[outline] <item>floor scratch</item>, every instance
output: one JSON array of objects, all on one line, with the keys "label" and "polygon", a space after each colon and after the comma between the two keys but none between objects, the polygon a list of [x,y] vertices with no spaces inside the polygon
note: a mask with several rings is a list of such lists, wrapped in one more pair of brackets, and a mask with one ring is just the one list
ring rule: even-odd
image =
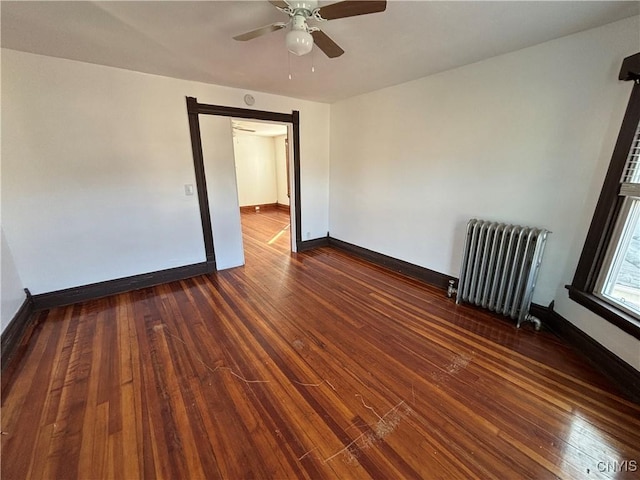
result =
[{"label": "floor scratch", "polygon": [[372,407],[366,404],[362,396],[363,395],[357,394],[355,396],[360,398],[362,403],[364,407],[372,411],[381,422],[382,419]]},{"label": "floor scratch", "polygon": [[[348,453],[348,461],[354,461],[357,453],[350,449],[362,439],[362,444],[358,447],[362,450],[369,448],[379,441],[394,431],[398,426],[401,420],[413,411],[403,400],[392,408],[386,413],[380,419],[372,428],[373,432],[364,432],[357,437],[344,447],[325,459],[323,463],[327,463],[342,453]],[[398,411],[402,405],[405,405],[405,410],[402,412]]]},{"label": "floor scratch", "polygon": [[300,458],[299,456],[298,461],[300,461],[310,454],[314,451],[317,450],[318,447],[316,447],[303,454]]},{"label": "floor scratch", "polygon": [[[236,373],[229,367],[223,366],[218,366],[212,369],[196,352],[190,351],[203,365],[207,369],[213,373],[219,370],[228,370],[230,374],[248,384],[255,383],[270,383],[270,380],[249,380],[240,375]],[[166,324],[161,324],[153,326],[153,331],[158,331],[163,330],[165,334],[166,334],[176,339],[185,345],[188,346],[186,342],[181,338],[177,335],[173,334],[168,328]]]}]

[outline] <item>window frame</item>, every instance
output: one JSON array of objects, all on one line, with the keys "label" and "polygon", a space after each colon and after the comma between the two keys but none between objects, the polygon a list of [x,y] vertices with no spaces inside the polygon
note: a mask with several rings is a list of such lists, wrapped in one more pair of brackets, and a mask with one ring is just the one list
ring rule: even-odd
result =
[{"label": "window frame", "polygon": [[632,196],[625,196],[610,240],[602,267],[598,277],[595,283],[594,294],[599,297],[608,302],[613,302],[614,306],[631,315],[637,320],[640,320],[640,312],[617,301],[605,292],[610,285],[611,280],[616,278],[625,260],[625,255],[621,255],[621,252],[626,252],[629,247],[632,234],[635,230],[635,228],[627,230],[629,223],[635,226],[640,218],[640,199]]},{"label": "window frame", "polygon": [[623,60],[619,79],[634,82],[630,98],[611,159],[610,163],[572,283],[568,285],[569,297],[636,338],[640,339],[640,321],[620,308],[598,296],[595,291],[610,243],[615,236],[615,228],[623,206],[624,198],[619,193],[622,176],[640,119],[640,52]]}]

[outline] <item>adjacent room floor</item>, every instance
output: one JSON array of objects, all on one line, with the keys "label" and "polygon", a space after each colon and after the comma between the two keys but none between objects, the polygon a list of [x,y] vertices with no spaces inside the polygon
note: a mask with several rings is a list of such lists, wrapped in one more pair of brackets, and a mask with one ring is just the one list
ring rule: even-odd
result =
[{"label": "adjacent room floor", "polygon": [[638,478],[640,455],[640,406],[623,399],[612,385],[549,332],[535,332],[527,325],[518,331],[511,321],[468,306],[458,306],[441,291],[326,247],[297,255],[289,253],[286,215],[275,210],[243,215],[246,261],[245,267],[43,312],[28,348],[2,381],[2,478],[118,478],[225,479],[272,478],[465,478]]}]

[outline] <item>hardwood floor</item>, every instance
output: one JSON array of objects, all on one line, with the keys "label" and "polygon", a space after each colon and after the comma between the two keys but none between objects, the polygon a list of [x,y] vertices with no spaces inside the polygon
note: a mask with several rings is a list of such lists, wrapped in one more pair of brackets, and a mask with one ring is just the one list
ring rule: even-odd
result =
[{"label": "hardwood floor", "polygon": [[2,479],[77,478],[222,478],[233,479],[262,478],[445,478],[639,478],[640,461],[640,406],[623,399],[614,388],[550,333],[516,328],[510,321],[470,307],[455,305],[443,292],[326,247],[298,255],[288,253],[287,217],[277,211],[243,215],[247,266],[44,312],[25,354],[2,384]]}]

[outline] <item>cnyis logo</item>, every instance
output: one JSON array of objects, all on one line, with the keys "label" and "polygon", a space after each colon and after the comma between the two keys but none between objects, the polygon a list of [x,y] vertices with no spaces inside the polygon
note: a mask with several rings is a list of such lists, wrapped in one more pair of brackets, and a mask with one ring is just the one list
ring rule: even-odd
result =
[{"label": "cnyis logo", "polygon": [[634,472],[638,471],[638,462],[635,460],[622,460],[620,461],[602,461],[598,462],[597,467],[599,472],[615,473],[620,472]]}]

